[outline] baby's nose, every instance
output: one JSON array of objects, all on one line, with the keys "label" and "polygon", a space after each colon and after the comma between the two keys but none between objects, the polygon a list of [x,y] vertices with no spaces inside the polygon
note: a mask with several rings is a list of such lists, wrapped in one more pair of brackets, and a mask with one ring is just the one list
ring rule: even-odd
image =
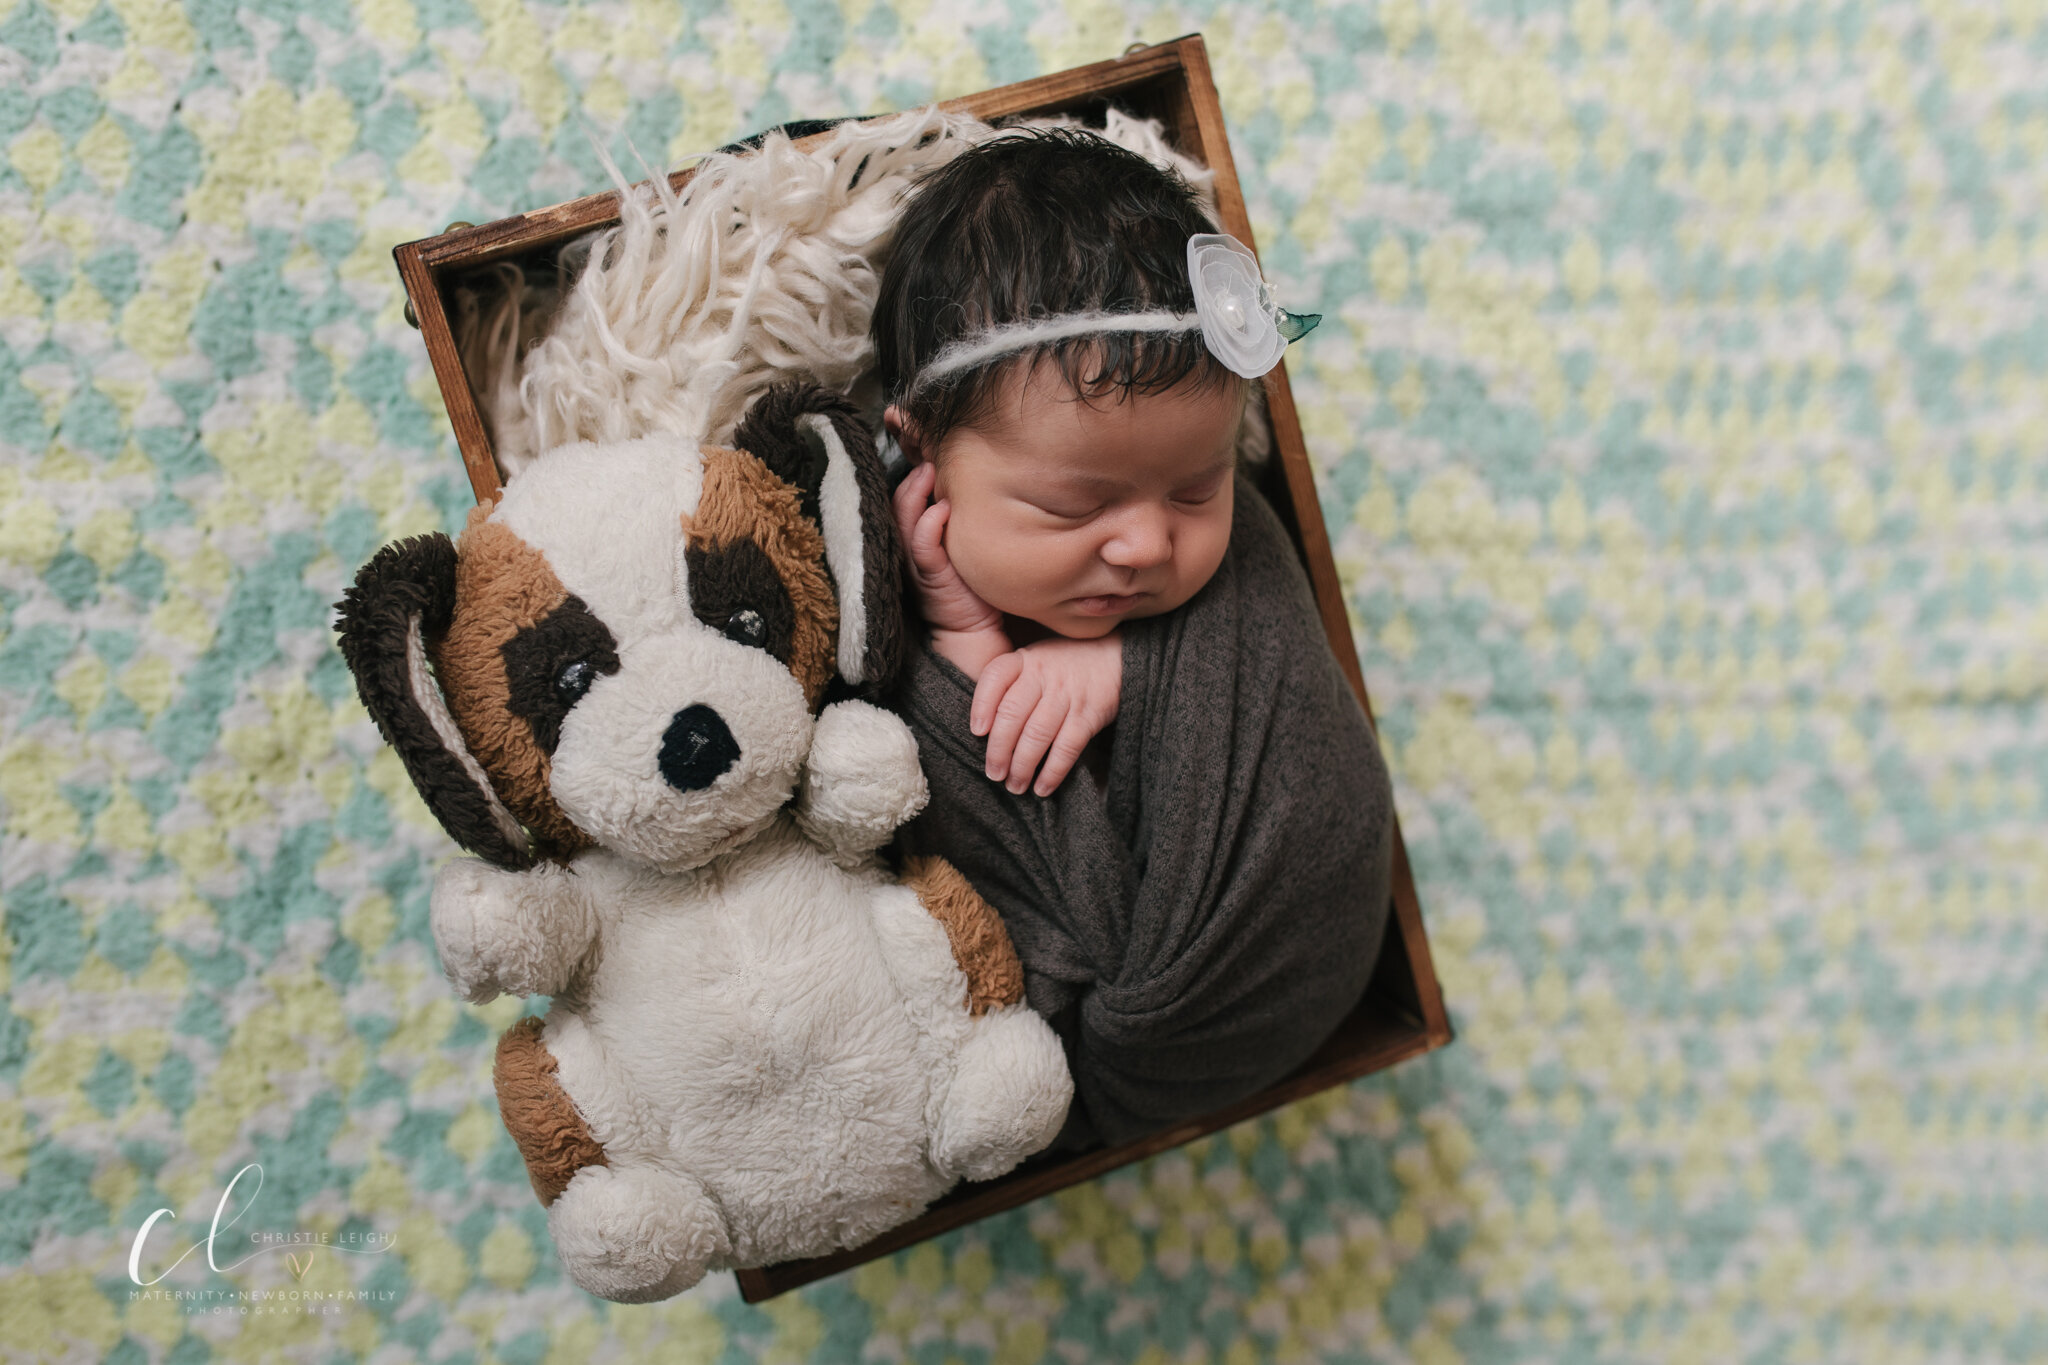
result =
[{"label": "baby's nose", "polygon": [[1121,568],[1146,569],[1165,562],[1171,557],[1172,541],[1167,516],[1157,509],[1132,509],[1118,520],[1102,550],[1102,556],[1106,562]]}]

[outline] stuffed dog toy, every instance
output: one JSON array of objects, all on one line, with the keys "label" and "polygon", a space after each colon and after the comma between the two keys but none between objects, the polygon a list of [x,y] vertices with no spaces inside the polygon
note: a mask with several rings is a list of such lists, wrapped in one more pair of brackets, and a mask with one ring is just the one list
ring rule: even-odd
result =
[{"label": "stuffed dog toy", "polygon": [[903,647],[898,554],[874,443],[846,401],[812,386],[779,386],[758,399],[726,449],[664,436],[556,448],[530,462],[495,502],[475,509],[458,545],[437,534],[394,543],[372,557],[339,607],[341,644],[365,705],[447,832],[477,856],[442,868],[432,894],[432,931],[448,978],[475,1003],[506,993],[553,997],[545,1022],[523,1018],[500,1039],[494,1071],[499,1102],[572,1281],[607,1299],[645,1302],[688,1289],[709,1269],[763,1265],[853,1246],[916,1214],[959,1179],[989,1179],[1050,1142],[1064,1119],[1072,1087],[1056,1036],[1022,1001],[1022,972],[1001,921],[948,864],[913,859],[899,877],[876,854],[927,795],[910,731],[869,699],[886,689]]}]

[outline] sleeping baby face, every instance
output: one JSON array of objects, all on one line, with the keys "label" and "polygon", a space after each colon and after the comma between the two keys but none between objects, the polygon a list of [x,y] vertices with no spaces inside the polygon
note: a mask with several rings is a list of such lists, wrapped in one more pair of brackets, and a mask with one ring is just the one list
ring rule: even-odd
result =
[{"label": "sleeping baby face", "polygon": [[936,454],[936,498],[950,502],[945,551],[965,585],[990,606],[1072,638],[1100,638],[1124,620],[1166,613],[1184,604],[1210,579],[1223,558],[1231,529],[1233,452],[1247,391],[1243,384],[1203,385],[1190,381],[1163,392],[1085,399],[1068,388],[1053,365],[1019,366],[986,421],[948,433]]}]

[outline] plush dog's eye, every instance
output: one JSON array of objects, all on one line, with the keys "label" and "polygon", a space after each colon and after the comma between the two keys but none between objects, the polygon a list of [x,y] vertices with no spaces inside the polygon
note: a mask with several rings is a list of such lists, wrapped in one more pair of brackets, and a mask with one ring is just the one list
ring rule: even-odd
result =
[{"label": "plush dog's eye", "polygon": [[564,707],[572,706],[586,694],[594,681],[595,671],[589,660],[577,659],[568,663],[561,668],[554,681],[554,693]]},{"label": "plush dog's eye", "polygon": [[767,624],[762,614],[751,608],[742,608],[732,613],[726,622],[725,633],[728,637],[744,645],[757,648],[763,644],[767,633]]}]

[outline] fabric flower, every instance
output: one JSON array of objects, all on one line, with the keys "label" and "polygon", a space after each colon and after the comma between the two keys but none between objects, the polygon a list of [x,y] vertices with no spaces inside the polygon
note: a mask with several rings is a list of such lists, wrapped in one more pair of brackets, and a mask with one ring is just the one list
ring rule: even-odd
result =
[{"label": "fabric flower", "polygon": [[1189,275],[1204,342],[1211,353],[1233,372],[1247,378],[1261,378],[1280,361],[1287,343],[1277,326],[1276,310],[1269,297],[1256,258],[1249,248],[1226,234],[1194,234],[1187,241]]}]

